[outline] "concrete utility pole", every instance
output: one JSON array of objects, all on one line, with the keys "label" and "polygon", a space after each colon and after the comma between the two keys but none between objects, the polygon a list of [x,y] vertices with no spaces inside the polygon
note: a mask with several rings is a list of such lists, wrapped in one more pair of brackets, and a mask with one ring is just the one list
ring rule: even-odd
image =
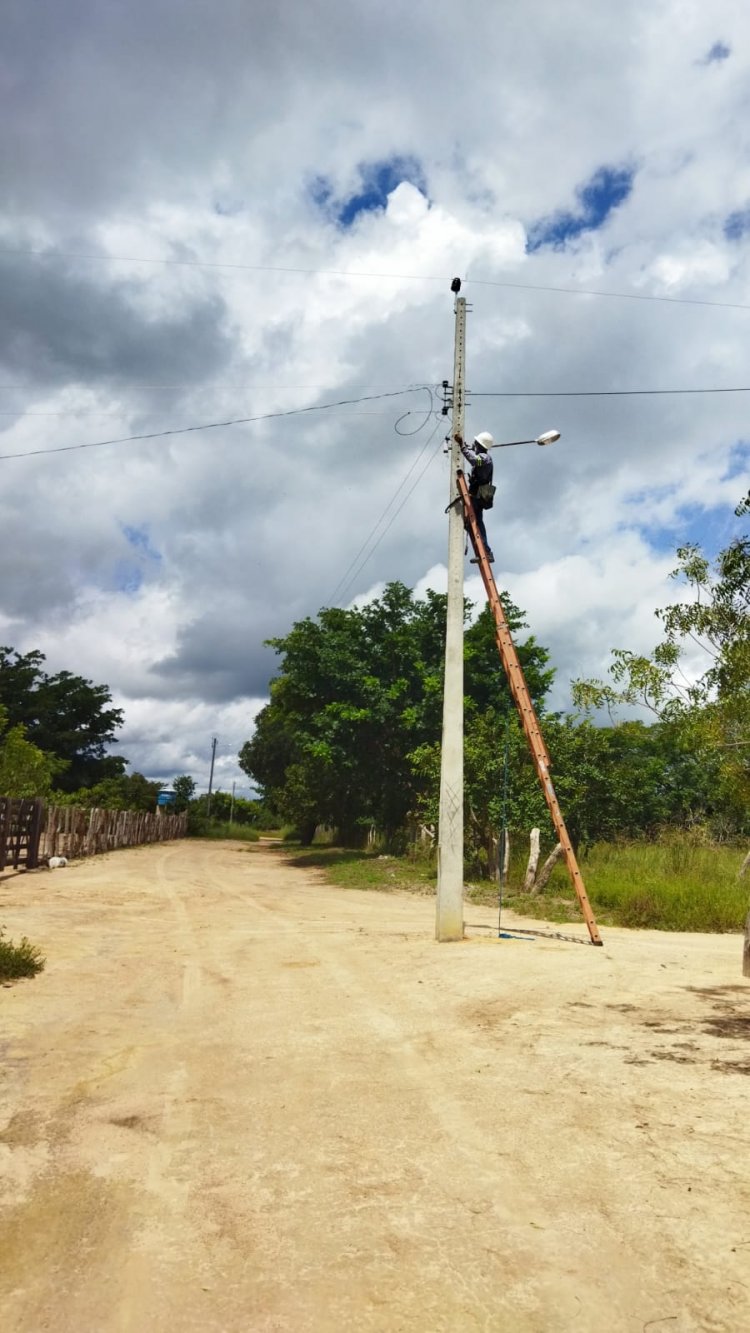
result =
[{"label": "concrete utility pole", "polygon": [[215,759],[217,743],[217,738],[214,737],[212,741],[212,750],[210,771],[207,800],[207,817],[210,817],[211,800],[213,781]]},{"label": "concrete utility pole", "polygon": [[[450,469],[447,612],[444,681],[444,699],[440,783],[436,939],[442,942],[462,940],[464,932],[463,905],[463,849],[464,827],[463,774],[463,736],[464,536],[462,506],[458,502],[457,472],[459,465],[459,448],[453,436],[464,433],[466,299],[456,295],[453,391],[453,412],[450,449]],[[458,292],[461,283],[455,279],[451,290]]]},{"label": "concrete utility pole", "polygon": [[230,810],[229,823],[232,824],[233,822],[233,814],[235,799],[235,780],[232,783],[232,788]]}]

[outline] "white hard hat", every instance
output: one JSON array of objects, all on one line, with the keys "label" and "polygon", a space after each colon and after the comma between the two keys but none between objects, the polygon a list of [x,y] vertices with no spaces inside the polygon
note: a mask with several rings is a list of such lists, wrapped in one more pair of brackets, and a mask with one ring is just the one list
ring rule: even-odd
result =
[{"label": "white hard hat", "polygon": [[480,446],[483,450],[487,451],[494,446],[494,440],[491,434],[484,430],[474,437],[474,443]]}]

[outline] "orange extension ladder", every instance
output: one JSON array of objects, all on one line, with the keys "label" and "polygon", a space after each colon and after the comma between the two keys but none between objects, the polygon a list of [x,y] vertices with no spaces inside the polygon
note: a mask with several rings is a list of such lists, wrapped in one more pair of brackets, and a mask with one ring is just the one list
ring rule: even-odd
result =
[{"label": "orange extension ladder", "polygon": [[511,635],[482,538],[475,517],[464,473],[460,468],[457,474],[458,491],[463,507],[466,526],[476,557],[496,626],[496,642],[510,688],[533,758],[542,790],[591,939],[594,946],[603,944],[550,776],[550,759]]}]

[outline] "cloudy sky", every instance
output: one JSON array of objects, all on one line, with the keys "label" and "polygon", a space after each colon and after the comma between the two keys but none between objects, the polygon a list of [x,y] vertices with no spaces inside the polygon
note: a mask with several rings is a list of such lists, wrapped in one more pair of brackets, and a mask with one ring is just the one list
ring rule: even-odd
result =
[{"label": "cloudy sky", "polygon": [[[218,783],[247,785],[235,757],[266,697],[275,659],[263,641],[328,603],[346,605],[397,578],[420,589],[445,587],[447,464],[441,446],[446,420],[430,415],[430,387],[453,374],[453,275],[469,300],[467,432],[514,440],[557,426],[563,439],[551,449],[522,448],[495,455],[498,496],[490,518],[498,581],[522,608],[559,669],[554,703],[565,705],[570,677],[605,672],[611,646],[649,649],[659,636],[652,609],[673,598],[674,545],[695,538],[715,552],[739,527],[731,512],[748,485],[750,393],[623,395],[626,390],[750,388],[750,16],[742,0],[635,0],[620,9],[591,0],[506,0],[262,3],[258,0],[6,1],[0,57],[0,518],[4,555],[0,611],[2,642],[47,653],[48,665],[109,683],[127,718],[119,747],[135,768],[166,781],[186,771],[205,787],[212,735],[218,736]],[[249,417],[264,419],[211,429],[193,428]],[[565,396],[584,391],[618,391],[619,397]]]}]

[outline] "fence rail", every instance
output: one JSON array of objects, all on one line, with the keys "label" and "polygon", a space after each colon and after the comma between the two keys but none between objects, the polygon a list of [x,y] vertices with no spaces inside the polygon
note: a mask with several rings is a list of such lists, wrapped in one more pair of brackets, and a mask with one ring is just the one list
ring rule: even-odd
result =
[{"label": "fence rail", "polygon": [[0,797],[0,871],[4,870],[9,863],[14,869],[23,864],[27,869],[35,869],[38,864],[39,841],[44,818],[44,807],[41,800]]},{"label": "fence rail", "polygon": [[48,806],[40,843],[39,856],[41,860],[54,855],[75,858],[93,855],[121,848],[169,840],[185,836],[187,832],[187,814],[163,814],[83,808],[68,806]]}]

